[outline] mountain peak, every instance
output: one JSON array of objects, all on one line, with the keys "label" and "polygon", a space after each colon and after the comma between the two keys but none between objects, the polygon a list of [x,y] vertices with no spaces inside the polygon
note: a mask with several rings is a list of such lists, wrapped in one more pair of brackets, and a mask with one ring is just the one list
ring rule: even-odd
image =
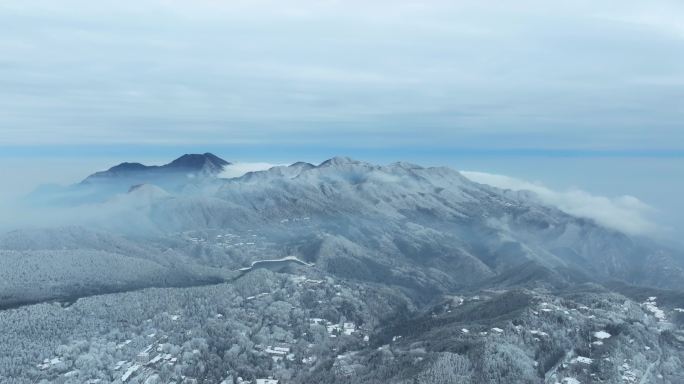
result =
[{"label": "mountain peak", "polygon": [[347,165],[357,165],[364,164],[363,162],[356,160],[353,159],[349,157],[341,156],[337,156],[323,162],[318,166],[321,167],[336,166]]},{"label": "mountain peak", "polygon": [[206,153],[202,154],[185,154],[169,163],[161,166],[149,166],[139,163],[124,162],[113,167],[105,171],[95,173],[84,180],[86,184],[99,181],[109,181],[123,180],[130,185],[135,184],[142,184],[152,182],[161,179],[178,179],[185,180],[189,175],[198,176],[213,176],[218,174],[230,163],[211,153]]},{"label": "mountain peak", "polygon": [[230,163],[211,153],[205,153],[203,154],[186,154],[165,165],[166,168],[178,168],[201,169],[207,166],[214,168],[222,168]]},{"label": "mountain peak", "polygon": [[310,163],[301,161],[298,161],[288,166],[288,168],[295,169],[303,170],[307,170],[315,168],[316,166]]},{"label": "mountain peak", "polygon": [[406,169],[423,169],[423,167],[419,165],[412,163],[403,161],[400,161],[392,163],[388,166]]},{"label": "mountain peak", "polygon": [[112,167],[107,171],[112,172],[122,172],[139,171],[147,169],[148,167],[140,163],[139,163],[124,162]]}]

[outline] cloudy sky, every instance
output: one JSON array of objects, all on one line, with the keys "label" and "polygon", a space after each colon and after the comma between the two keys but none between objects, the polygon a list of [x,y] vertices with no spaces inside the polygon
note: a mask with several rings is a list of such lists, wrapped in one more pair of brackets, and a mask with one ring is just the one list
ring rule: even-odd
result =
[{"label": "cloudy sky", "polygon": [[479,1],[230,1],[87,1],[24,0],[0,2],[0,141],[3,145],[237,143],[315,144],[332,141],[351,146],[410,145],[456,147],[644,151],[684,151],[684,6],[681,1]]},{"label": "cloudy sky", "polygon": [[[0,156],[16,176],[19,163],[44,176],[85,174],[85,168],[121,160],[166,160],[183,151],[214,151],[234,160],[277,162],[320,160],[339,153],[379,161],[400,159],[539,180],[564,190],[582,188],[607,196],[635,195],[653,205],[684,209],[676,191],[684,187],[684,126],[684,2],[663,0],[483,1],[346,1],[140,0],[134,1],[24,0],[0,2]],[[46,172],[42,158],[50,158],[50,165],[80,163],[68,172]]]}]

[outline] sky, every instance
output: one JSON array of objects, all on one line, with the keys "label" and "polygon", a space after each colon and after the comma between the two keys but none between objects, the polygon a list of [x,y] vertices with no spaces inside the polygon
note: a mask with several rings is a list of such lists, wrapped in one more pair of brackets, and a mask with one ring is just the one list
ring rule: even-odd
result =
[{"label": "sky", "polygon": [[652,208],[653,220],[677,233],[684,225],[679,191],[684,187],[684,45],[684,3],[680,1],[582,0],[555,2],[538,0],[504,1],[342,1],[142,0],[136,1],[28,0],[0,2],[0,169],[17,195],[42,182],[72,182],[119,161],[165,162],[184,152],[217,152],[231,161],[281,163],[300,160],[319,161],[340,154],[380,162],[404,160],[502,176],[543,185],[564,194],[576,189],[617,201],[630,195]]}]

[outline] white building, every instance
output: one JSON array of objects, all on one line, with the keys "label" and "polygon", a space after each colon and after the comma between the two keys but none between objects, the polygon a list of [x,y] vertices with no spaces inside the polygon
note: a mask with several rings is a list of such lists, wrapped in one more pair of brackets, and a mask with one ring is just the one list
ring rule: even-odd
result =
[{"label": "white building", "polygon": [[279,381],[275,379],[265,378],[267,379],[256,379],[256,384],[278,384]]}]

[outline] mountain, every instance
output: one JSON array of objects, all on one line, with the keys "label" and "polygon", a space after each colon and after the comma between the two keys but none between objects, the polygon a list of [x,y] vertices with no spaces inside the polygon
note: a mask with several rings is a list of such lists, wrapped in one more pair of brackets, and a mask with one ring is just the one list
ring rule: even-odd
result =
[{"label": "mountain", "polygon": [[378,280],[389,279],[400,285],[418,287],[427,291],[469,286],[485,281],[505,285],[511,283],[510,273],[524,267],[528,275],[513,274],[517,285],[525,275],[530,284],[564,285],[573,282],[618,280],[635,284],[684,288],[684,271],[681,254],[645,239],[633,237],[583,218],[577,218],[538,201],[533,194],[507,191],[472,182],[456,171],[443,167],[428,168],[402,162],[380,166],[344,158],[334,158],[315,166],[297,164],[248,174],[240,178],[222,181],[216,192],[202,198],[179,195],[155,203],[151,208],[151,218],[164,231],[179,231],[220,228],[236,231],[257,227],[260,234],[304,257],[342,275],[347,274]]},{"label": "mountain", "polygon": [[[235,233],[254,230],[262,239],[263,247],[257,257],[281,257],[294,254],[339,276],[393,284],[413,295],[420,296],[470,287],[548,286],[556,288],[587,281],[600,282],[614,281],[664,288],[684,288],[684,264],[681,252],[661,246],[647,239],[630,236],[587,219],[575,217],[539,201],[533,193],[502,190],[470,181],[455,170],[443,167],[428,167],[402,162],[381,166],[342,157],[336,157],[315,165],[301,162],[250,173],[234,179],[211,179],[209,184],[195,184],[192,179],[181,178],[180,184],[162,189],[156,185],[146,184],[130,188],[131,177],[109,176],[117,186],[131,190],[105,201],[98,210],[104,215],[96,225],[103,229],[140,232],[142,222],[156,234],[222,230]],[[165,166],[155,168],[125,165],[134,173],[165,172],[158,169],[213,169],[218,160],[206,155],[186,155]],[[251,254],[235,250],[232,259],[238,262],[250,261]],[[210,238],[204,245],[219,253],[225,250]],[[122,172],[118,166],[106,171],[117,175]],[[106,176],[97,174],[86,179],[100,180]]]},{"label": "mountain", "polygon": [[202,154],[186,154],[178,158],[167,164],[160,166],[148,166],[138,163],[133,163],[125,162],[112,167],[105,171],[95,173],[87,177],[82,183],[87,184],[108,181],[115,179],[132,179],[140,181],[136,184],[141,184],[165,178],[182,176],[189,177],[216,176],[230,163],[210,153]]},{"label": "mountain", "polygon": [[[0,344],[19,347],[0,349],[0,377],[17,377],[12,383],[105,381],[110,382],[247,382],[274,376],[282,383],[472,383],[683,382],[684,374],[684,258],[681,251],[574,216],[541,202],[533,192],[515,192],[475,183],[449,167],[425,167],[404,162],[378,165],[339,156],[316,165],[300,162],[229,179],[213,177],[224,164],[207,155],[186,155],[160,168],[125,162],[62,192],[71,203],[57,212],[73,216],[76,226],[12,231],[0,237],[0,307],[23,307],[0,312]],[[32,318],[31,332],[25,332],[24,318]],[[52,300],[63,302],[61,306],[43,303]]]},{"label": "mountain", "polygon": [[85,203],[100,203],[128,191],[133,187],[139,185],[153,185],[162,189],[176,192],[185,191],[191,191],[199,186],[211,183],[230,163],[210,153],[202,154],[185,154],[169,163],[161,166],[148,166],[140,163],[126,162],[114,166],[106,170],[91,174],[79,183],[65,187],[51,185],[37,188],[33,193],[28,196],[27,203],[33,205],[60,205],[73,206]]}]

